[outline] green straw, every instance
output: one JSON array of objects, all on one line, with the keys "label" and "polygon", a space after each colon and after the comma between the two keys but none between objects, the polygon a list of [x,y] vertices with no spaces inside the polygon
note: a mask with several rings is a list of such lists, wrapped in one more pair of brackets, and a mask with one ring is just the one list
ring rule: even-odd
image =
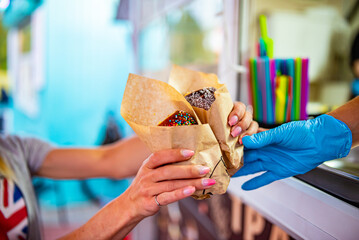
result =
[{"label": "green straw", "polygon": [[250,64],[252,72],[252,76],[253,96],[253,110],[256,120],[260,120],[259,107],[258,92],[259,88],[258,90],[257,72],[256,59],[250,59]]},{"label": "green straw", "polygon": [[300,105],[301,87],[301,81],[302,63],[301,58],[296,58],[295,61],[295,87],[294,94],[295,92],[294,101],[294,112],[295,120],[299,120],[300,118]]}]

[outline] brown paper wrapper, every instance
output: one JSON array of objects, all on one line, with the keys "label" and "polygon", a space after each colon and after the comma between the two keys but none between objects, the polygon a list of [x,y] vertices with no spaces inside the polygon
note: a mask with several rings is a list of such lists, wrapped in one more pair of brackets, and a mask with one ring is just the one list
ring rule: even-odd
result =
[{"label": "brown paper wrapper", "polygon": [[[190,160],[174,164],[186,164],[207,166],[211,168],[211,172],[205,176],[216,180],[216,184],[209,189],[196,191],[192,196],[197,199],[202,199],[209,198],[211,194],[221,194],[225,193],[230,180],[223,158],[221,150],[209,124],[202,124],[191,106],[182,95],[171,86],[163,82],[132,74],[130,74],[127,83],[121,107],[121,114],[139,137],[149,148],[153,152],[166,149],[177,148],[182,148],[194,150],[195,154]],[[178,126],[173,127],[163,126],[156,126],[162,121],[177,110],[182,110],[191,114],[197,121],[200,125]]]},{"label": "brown paper wrapper", "polygon": [[203,124],[208,123],[213,131],[223,153],[225,163],[228,171],[231,177],[243,165],[242,161],[243,153],[243,146],[238,145],[238,137],[234,138],[230,135],[231,129],[228,124],[228,116],[233,108],[233,102],[225,85],[220,83],[216,75],[214,74],[208,74],[191,70],[175,65],[173,65],[170,75],[169,84],[175,88],[179,92],[183,95],[205,88],[210,87],[216,88],[215,97],[216,99],[207,112],[205,109],[193,107],[197,115]]}]

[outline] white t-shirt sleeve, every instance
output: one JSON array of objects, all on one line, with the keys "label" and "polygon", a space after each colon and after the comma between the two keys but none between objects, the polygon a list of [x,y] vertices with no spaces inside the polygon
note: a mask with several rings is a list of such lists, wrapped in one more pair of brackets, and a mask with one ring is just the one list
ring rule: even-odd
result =
[{"label": "white t-shirt sleeve", "polygon": [[17,136],[13,136],[9,135],[10,136],[2,137],[0,141],[5,142],[7,149],[11,151],[15,154],[22,154],[27,164],[31,174],[35,174],[42,164],[44,160],[47,155],[54,147],[47,143],[41,140],[34,138],[22,138]]}]

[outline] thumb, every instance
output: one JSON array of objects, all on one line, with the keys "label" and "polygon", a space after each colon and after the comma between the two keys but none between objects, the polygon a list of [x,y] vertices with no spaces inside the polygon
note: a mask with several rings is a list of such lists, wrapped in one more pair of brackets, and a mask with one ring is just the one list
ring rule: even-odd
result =
[{"label": "thumb", "polygon": [[246,136],[242,138],[242,142],[245,148],[248,149],[258,149],[269,145],[274,143],[278,142],[279,139],[277,138],[281,138],[280,133],[278,136],[277,132],[277,128],[275,128],[270,130],[261,132],[253,135],[251,136]]},{"label": "thumb", "polygon": [[256,189],[269,184],[277,180],[281,179],[283,178],[273,173],[268,171],[269,172],[266,172],[249,180],[242,185],[242,189],[247,191]]}]

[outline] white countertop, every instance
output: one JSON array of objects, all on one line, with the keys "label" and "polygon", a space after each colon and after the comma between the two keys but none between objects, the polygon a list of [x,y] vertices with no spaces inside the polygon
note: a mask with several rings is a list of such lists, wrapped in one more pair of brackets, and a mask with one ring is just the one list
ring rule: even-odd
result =
[{"label": "white countertop", "polygon": [[239,197],[246,204],[252,207],[270,221],[280,227],[293,237],[297,239],[359,239],[359,209],[311,186],[295,178],[290,178],[275,182],[269,185],[253,191],[242,191],[241,184],[255,175],[237,178],[232,178],[229,187],[228,191],[232,194]]}]

